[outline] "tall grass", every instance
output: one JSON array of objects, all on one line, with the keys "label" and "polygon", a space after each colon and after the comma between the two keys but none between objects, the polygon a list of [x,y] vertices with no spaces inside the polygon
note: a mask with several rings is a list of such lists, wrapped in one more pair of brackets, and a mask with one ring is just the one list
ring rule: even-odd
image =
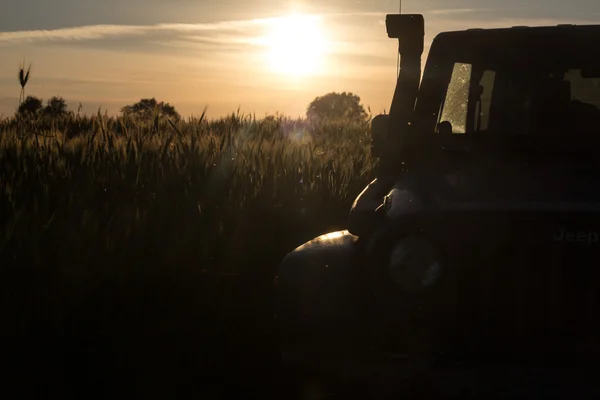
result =
[{"label": "tall grass", "polygon": [[[78,249],[93,249],[107,256],[117,252],[133,254],[133,242],[155,241],[165,262],[193,262],[201,269],[242,267],[223,263],[222,257],[215,261],[220,249],[224,251],[243,246],[244,236],[239,234],[233,244],[230,238],[239,229],[251,229],[246,225],[256,217],[272,216],[290,219],[277,227],[283,229],[312,224],[332,212],[336,215],[348,213],[346,206],[371,177],[374,164],[368,148],[369,137],[366,125],[325,124],[310,127],[305,121],[285,118],[258,120],[248,116],[233,115],[216,121],[207,121],[201,118],[178,123],[163,120],[159,123],[107,117],[100,114],[94,117],[71,116],[63,120],[30,122],[25,131],[15,121],[7,120],[0,125],[0,207],[1,212],[0,259],[4,260],[3,265],[29,263],[39,265],[49,263],[45,249],[80,269],[84,268]],[[43,247],[48,240],[54,243],[49,249]]]},{"label": "tall grass", "polygon": [[269,289],[274,268],[286,252],[319,233],[343,227],[352,200],[373,176],[375,163],[370,154],[367,124],[337,123],[310,125],[306,121],[277,116],[263,119],[237,114],[211,121],[202,117],[176,122],[166,120],[146,121],[110,117],[100,114],[90,117],[72,115],[56,120],[41,119],[28,121],[7,119],[0,122],[0,310],[5,333],[15,335],[37,334],[41,337],[70,337],[60,350],[106,361],[106,352],[90,353],[104,342],[138,373],[145,369],[138,359],[149,352],[139,337],[153,337],[154,350],[159,336],[178,335],[177,345],[169,341],[169,357],[182,357],[200,364],[206,359],[207,346],[243,331],[246,336],[270,318]]}]

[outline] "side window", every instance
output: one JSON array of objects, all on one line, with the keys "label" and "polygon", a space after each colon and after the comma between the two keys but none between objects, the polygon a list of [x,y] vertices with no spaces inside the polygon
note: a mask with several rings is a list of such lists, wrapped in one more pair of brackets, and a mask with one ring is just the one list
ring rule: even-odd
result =
[{"label": "side window", "polygon": [[572,69],[565,72],[564,80],[570,82],[571,94],[571,100],[592,105],[600,110],[600,79],[596,77],[584,77],[582,71],[578,69]]},{"label": "side window", "polygon": [[445,98],[440,115],[440,122],[448,121],[451,125],[453,134],[462,134],[466,133],[469,91],[471,80],[472,65],[463,63],[455,63]]},{"label": "side window", "polygon": [[492,95],[494,90],[495,76],[495,71],[485,70],[479,83],[481,90],[480,98],[477,104],[476,114],[475,117],[476,131],[486,131],[489,127],[489,120],[492,101]]},{"label": "side window", "polygon": [[[484,131],[488,129],[490,120],[490,113],[496,73],[490,70],[483,70],[474,71],[472,64],[462,63],[455,63],[444,101],[441,108],[439,123],[444,122],[448,131],[450,125],[453,134],[463,134],[474,131]],[[438,131],[443,130],[438,125]]]}]

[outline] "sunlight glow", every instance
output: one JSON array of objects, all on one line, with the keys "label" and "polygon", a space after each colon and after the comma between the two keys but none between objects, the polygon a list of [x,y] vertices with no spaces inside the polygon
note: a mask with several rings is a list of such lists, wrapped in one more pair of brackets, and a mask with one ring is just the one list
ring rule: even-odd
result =
[{"label": "sunlight glow", "polygon": [[324,67],[324,56],[327,50],[327,43],[325,34],[319,17],[299,14],[294,14],[289,16],[275,19],[271,25],[266,37],[262,38],[261,42],[267,49],[267,61],[270,68],[275,72],[291,76],[301,76],[314,75]]}]

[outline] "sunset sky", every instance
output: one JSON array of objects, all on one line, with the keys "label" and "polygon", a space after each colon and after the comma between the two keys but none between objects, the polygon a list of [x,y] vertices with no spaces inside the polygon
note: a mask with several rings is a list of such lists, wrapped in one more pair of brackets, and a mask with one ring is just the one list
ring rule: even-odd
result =
[{"label": "sunset sky", "polygon": [[[398,12],[398,0],[306,0],[296,1],[252,0],[110,0],[98,1],[76,0],[3,0],[0,16],[0,115],[11,115],[15,111],[19,97],[18,68],[23,61],[32,63],[31,78],[26,93],[46,99],[54,95],[63,96],[74,110],[81,101],[86,112],[94,112],[100,107],[114,115],[121,107],[148,96],[171,103],[185,116],[200,114],[206,105],[210,116],[219,116],[236,110],[261,116],[278,112],[293,116],[303,115],[307,105],[314,97],[333,91],[350,91],[360,95],[365,105],[377,113],[389,107],[395,81],[396,43],[387,37],[384,24],[385,14]],[[520,25],[553,25],[561,23],[600,23],[600,1],[596,0],[403,0],[403,12],[425,14],[428,43],[439,31],[481,27],[496,27]]]}]

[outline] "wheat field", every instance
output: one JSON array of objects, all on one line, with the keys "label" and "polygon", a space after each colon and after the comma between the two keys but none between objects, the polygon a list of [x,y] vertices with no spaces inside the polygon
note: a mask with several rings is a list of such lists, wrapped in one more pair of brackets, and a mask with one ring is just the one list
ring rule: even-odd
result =
[{"label": "wheat field", "polygon": [[[196,370],[207,368],[205,353],[207,343],[246,343],[245,349],[269,341],[267,327],[270,314],[270,283],[278,261],[291,249],[323,232],[343,228],[352,200],[373,177],[376,163],[371,157],[368,123],[311,123],[278,115],[264,118],[234,113],[221,119],[207,120],[202,116],[175,123],[158,117],[150,121],[110,117],[99,113],[95,116],[70,115],[61,119],[28,121],[7,119],[0,122],[0,285],[5,332],[10,336],[36,335],[54,340],[51,347],[75,352],[100,365],[108,353],[92,353],[88,350],[110,342],[112,351],[121,354],[121,362],[148,378],[139,336],[152,337],[155,349],[157,339],[175,335],[186,350],[179,354],[171,344],[165,358],[181,357],[198,364]],[[46,365],[39,372],[48,377]],[[246,329],[242,338],[239,329]]]}]

